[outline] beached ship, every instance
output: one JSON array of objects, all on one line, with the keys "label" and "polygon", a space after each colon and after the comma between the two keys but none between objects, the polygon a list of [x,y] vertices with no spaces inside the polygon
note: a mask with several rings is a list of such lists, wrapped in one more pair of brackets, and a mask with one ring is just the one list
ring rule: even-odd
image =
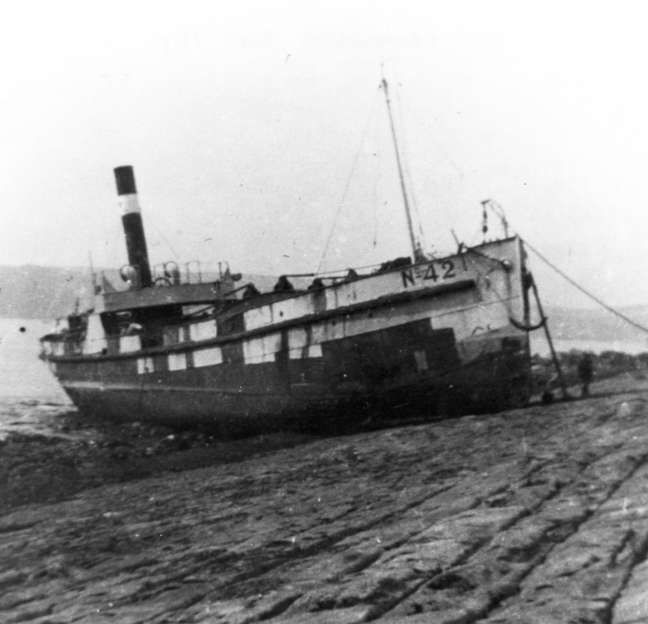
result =
[{"label": "beached ship", "polygon": [[322,423],[331,418],[364,419],[369,415],[433,414],[494,409],[523,404],[530,396],[529,301],[530,276],[522,241],[516,235],[471,246],[459,245],[456,253],[439,258],[425,255],[415,238],[393,125],[392,129],[413,253],[365,271],[351,269],[342,274],[314,275],[307,285],[283,275],[267,293],[226,270],[210,278],[184,274],[174,262],[151,271],[133,171],[129,165],[115,170],[129,263],[120,271],[129,288],[118,291],[98,284],[93,310],[72,313],[64,327],[41,338],[42,354],[68,395],[81,411],[124,420],[150,420],[176,425],[205,424],[231,432],[276,426],[279,420],[301,420],[306,423]]}]

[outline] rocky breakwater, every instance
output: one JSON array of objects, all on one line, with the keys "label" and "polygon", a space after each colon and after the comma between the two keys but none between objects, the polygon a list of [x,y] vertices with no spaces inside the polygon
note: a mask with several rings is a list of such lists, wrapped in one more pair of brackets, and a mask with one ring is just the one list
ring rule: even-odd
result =
[{"label": "rocky breakwater", "polygon": [[248,459],[177,472],[169,472],[83,490],[61,502],[21,505],[0,516],[0,622],[238,623],[263,621],[278,622],[351,623],[375,620],[392,623],[614,623],[648,622],[648,383],[628,377],[598,383],[593,396],[585,400],[309,441]]}]

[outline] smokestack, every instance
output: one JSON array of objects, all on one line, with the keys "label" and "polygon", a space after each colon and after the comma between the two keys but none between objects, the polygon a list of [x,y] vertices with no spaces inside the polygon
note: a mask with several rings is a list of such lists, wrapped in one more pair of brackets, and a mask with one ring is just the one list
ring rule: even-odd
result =
[{"label": "smokestack", "polygon": [[141,287],[150,287],[152,283],[151,272],[148,257],[146,242],[140,208],[137,195],[134,174],[132,166],[122,166],[114,169],[117,188],[119,205],[122,211],[122,219],[126,240],[128,259],[129,264],[137,269]]}]

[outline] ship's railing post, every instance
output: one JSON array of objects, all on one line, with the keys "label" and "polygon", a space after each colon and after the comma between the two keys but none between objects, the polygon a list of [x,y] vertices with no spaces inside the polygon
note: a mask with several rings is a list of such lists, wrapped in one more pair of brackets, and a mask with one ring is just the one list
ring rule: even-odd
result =
[{"label": "ship's railing post", "polygon": [[181,278],[180,271],[176,262],[174,261],[168,261],[163,264],[164,277],[170,281],[172,285],[177,285],[181,283]]},{"label": "ship's railing post", "polygon": [[[192,260],[185,263],[185,277],[186,283],[202,283],[202,276],[201,263],[197,260]],[[194,281],[194,277],[195,275],[198,281]]]}]

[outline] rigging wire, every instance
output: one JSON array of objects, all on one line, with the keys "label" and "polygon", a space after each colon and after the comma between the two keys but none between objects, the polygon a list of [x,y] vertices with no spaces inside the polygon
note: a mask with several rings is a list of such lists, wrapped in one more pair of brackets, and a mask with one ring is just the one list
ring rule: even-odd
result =
[{"label": "rigging wire", "polygon": [[589,291],[579,284],[572,278],[566,274],[544,256],[532,245],[524,238],[524,244],[541,260],[578,290],[587,296],[609,312],[621,319],[632,326],[648,334],[648,327],[642,325],[611,306]]},{"label": "rigging wire", "polygon": [[[416,217],[419,241],[423,248],[427,250],[427,243],[424,231],[422,225],[422,221],[414,188],[413,180],[409,166],[409,160],[407,156],[408,149],[407,138],[403,116],[403,107],[400,96],[400,89],[396,88],[395,94],[396,109],[401,140],[401,152],[404,170],[407,180],[409,193]],[[401,85],[394,71],[395,82],[399,86]]]},{"label": "rigging wire", "polygon": [[[379,186],[382,181],[382,173],[383,163],[382,158],[383,146],[381,142],[381,136],[376,132],[374,127],[373,132],[376,139],[376,144],[372,152],[371,167],[373,174],[373,182],[371,190],[371,204],[373,208],[373,229],[372,248],[375,249],[378,243],[379,225],[378,210],[379,212],[379,195],[378,190]],[[388,205],[386,200],[380,203],[380,209]]]},{"label": "rigging wire", "polygon": [[354,175],[370,124],[375,114],[376,108],[376,104],[378,100],[378,95],[377,93],[372,102],[371,108],[361,135],[361,138],[353,159],[351,168],[345,184],[341,199],[338,204],[331,227],[324,246],[317,268],[317,272],[320,271],[336,226],[341,210],[345,203],[352,179]]},{"label": "rigging wire", "polygon": [[159,227],[154,223],[153,224],[154,228],[158,235],[163,241],[167,246],[173,255],[176,261],[179,261],[180,259],[178,254],[167,238],[163,233]]},{"label": "rigging wire", "polygon": [[373,230],[372,247],[376,248],[377,244],[378,234],[378,200],[377,189],[379,176],[376,174],[372,188],[371,198],[373,209]]},{"label": "rigging wire", "polygon": [[179,255],[171,244],[167,237],[164,234],[159,225],[160,221],[165,221],[161,224],[166,227],[169,223],[165,219],[160,212],[156,212],[156,218],[153,220],[151,220],[151,224],[158,236],[167,246],[171,252],[174,258],[178,262],[180,262],[180,258]]}]

